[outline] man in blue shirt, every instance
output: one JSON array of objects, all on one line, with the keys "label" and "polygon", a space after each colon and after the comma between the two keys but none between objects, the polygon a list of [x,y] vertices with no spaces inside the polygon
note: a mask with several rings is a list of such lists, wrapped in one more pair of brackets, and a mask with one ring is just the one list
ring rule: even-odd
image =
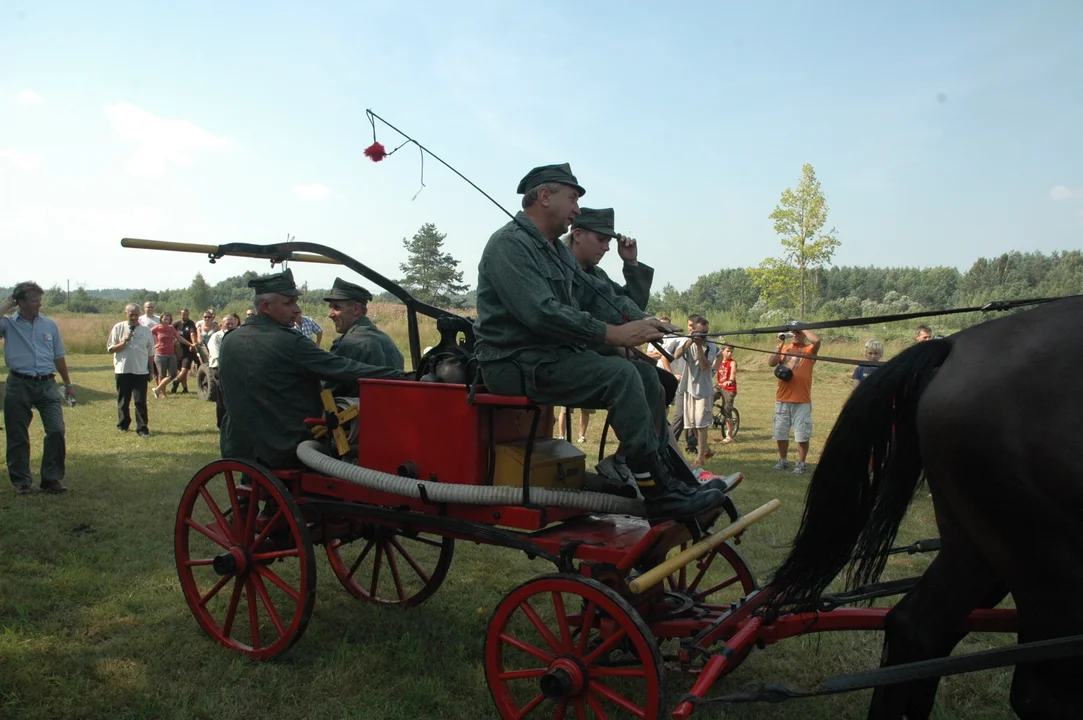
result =
[{"label": "man in blue shirt", "polygon": [[[65,429],[61,401],[54,378],[55,373],[59,373],[64,382],[66,400],[74,402],[74,392],[66,364],[66,354],[56,323],[39,314],[44,290],[34,282],[22,282],[15,287],[11,297],[0,303],[0,337],[4,338],[4,358],[9,371],[3,405],[4,421],[7,432],[7,461],[9,477],[19,495],[33,492],[33,480],[30,468],[29,426],[34,408],[38,409],[45,432],[44,448],[41,469],[41,490],[60,494],[68,489],[61,482],[65,473]],[[12,317],[6,317],[6,313],[16,304],[19,308]]]}]

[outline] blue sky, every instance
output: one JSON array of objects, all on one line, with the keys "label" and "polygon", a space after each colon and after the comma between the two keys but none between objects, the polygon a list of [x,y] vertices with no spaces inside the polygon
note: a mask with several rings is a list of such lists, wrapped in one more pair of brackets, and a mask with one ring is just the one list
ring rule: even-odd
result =
[{"label": "blue sky", "polygon": [[[617,230],[639,238],[642,259],[656,267],[656,290],[669,281],[681,289],[718,267],[753,266],[780,249],[768,215],[806,161],[816,166],[841,243],[835,264],[969,267],[975,258],[1013,250],[1069,250],[1083,247],[1083,43],[1083,4],[1075,0],[1040,2],[654,2],[272,3],[12,2],[0,5],[0,232],[5,249],[0,286],[31,278],[44,285],[180,287],[201,271],[210,283],[267,264],[230,258],[212,266],[198,256],[121,249],[121,236],[216,244],[231,241],[271,243],[287,237],[334,246],[393,278],[405,256],[401,241],[427,222],[436,223],[472,285],[481,248],[506,216],[450,172],[429,160],[421,194],[418,151],[410,147],[376,165],[360,154],[373,139],[364,111],[369,107],[422,142],[514,211],[518,180],[534,165],[569,161],[587,191],[583,205],[616,208]],[[294,272],[314,286],[329,286],[336,269],[302,264]],[[377,136],[390,147],[400,138],[380,126]],[[620,269],[614,251],[602,266]]]}]

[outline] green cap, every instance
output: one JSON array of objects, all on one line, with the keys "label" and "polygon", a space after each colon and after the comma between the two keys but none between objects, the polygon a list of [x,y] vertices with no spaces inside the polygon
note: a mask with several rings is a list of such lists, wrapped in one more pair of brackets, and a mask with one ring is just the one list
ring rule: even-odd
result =
[{"label": "green cap", "polygon": [[524,194],[533,188],[543,184],[558,183],[575,188],[581,196],[585,195],[585,189],[579,185],[568,163],[542,166],[534,168],[520,181],[516,193]]},{"label": "green cap", "polygon": [[261,295],[269,293],[275,293],[288,296],[300,296],[302,292],[297,289],[294,281],[292,270],[288,269],[283,272],[262,276],[249,280],[247,285],[255,290],[256,295]]},{"label": "green cap", "polygon": [[328,295],[323,298],[324,301],[343,300],[367,303],[373,299],[372,294],[364,288],[356,284],[344,280],[340,278],[336,278],[332,288]]},{"label": "green cap", "polygon": [[571,224],[571,230],[579,228],[615,238],[620,237],[614,228],[614,210],[610,208],[599,209],[581,208],[579,215],[574,218]]}]

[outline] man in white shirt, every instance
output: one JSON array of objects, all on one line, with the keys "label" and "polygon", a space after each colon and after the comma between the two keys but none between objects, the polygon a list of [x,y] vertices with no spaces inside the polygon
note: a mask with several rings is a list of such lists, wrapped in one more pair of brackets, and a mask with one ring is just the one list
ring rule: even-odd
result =
[{"label": "man in white shirt", "polygon": [[708,430],[712,422],[713,378],[714,363],[719,351],[718,345],[704,336],[709,330],[708,320],[701,316],[697,316],[689,322],[689,338],[682,341],[673,354],[675,359],[683,361],[683,369],[678,396],[684,396],[683,420],[685,428],[693,431],[697,441],[697,455],[693,466],[702,468],[713,453],[707,444]]},{"label": "man in white shirt", "polygon": [[153,356],[155,343],[151,330],[140,322],[139,309],[134,303],[125,306],[126,320],[118,323],[111,329],[106,350],[113,354],[113,358],[117,392],[118,430],[124,432],[129,430],[131,419],[129,409],[130,403],[134,398],[137,435],[144,438],[149,437],[148,418],[146,400],[150,361]]},{"label": "man in white shirt", "polygon": [[160,316],[154,315],[155,304],[151,301],[146,301],[143,306],[144,314],[138,317],[138,322],[146,328],[151,329],[159,324],[160,324]]},{"label": "man in white shirt", "polygon": [[208,365],[213,393],[216,404],[216,418],[217,426],[220,430],[225,413],[225,407],[219,379],[219,359],[223,336],[240,325],[239,315],[229,314],[222,319],[219,330],[213,333],[207,341],[208,355]]}]

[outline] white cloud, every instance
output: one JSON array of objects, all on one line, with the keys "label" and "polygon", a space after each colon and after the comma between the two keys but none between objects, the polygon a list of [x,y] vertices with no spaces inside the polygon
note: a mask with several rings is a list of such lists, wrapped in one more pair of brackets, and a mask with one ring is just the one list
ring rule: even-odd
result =
[{"label": "white cloud", "polygon": [[294,194],[303,199],[308,200],[315,200],[322,199],[330,195],[331,191],[331,187],[321,184],[315,184],[294,186],[293,190]]},{"label": "white cloud", "polygon": [[44,104],[45,100],[40,95],[33,91],[28,89],[23,89],[16,95],[15,102],[17,105],[28,106],[39,105]]},{"label": "white cloud", "polygon": [[1073,189],[1063,185],[1053,186],[1049,193],[1053,200],[1079,199],[1083,199],[1083,188]]},{"label": "white cloud", "polygon": [[22,151],[12,148],[0,148],[0,160],[25,170],[33,170],[40,166],[40,157],[35,154]]},{"label": "white cloud", "polygon": [[128,170],[137,176],[150,177],[161,176],[169,165],[190,165],[196,152],[222,150],[231,146],[234,141],[216,135],[186,120],[164,118],[126,102],[104,107],[104,112],[111,122],[117,136],[136,145],[136,153],[129,159]]}]

